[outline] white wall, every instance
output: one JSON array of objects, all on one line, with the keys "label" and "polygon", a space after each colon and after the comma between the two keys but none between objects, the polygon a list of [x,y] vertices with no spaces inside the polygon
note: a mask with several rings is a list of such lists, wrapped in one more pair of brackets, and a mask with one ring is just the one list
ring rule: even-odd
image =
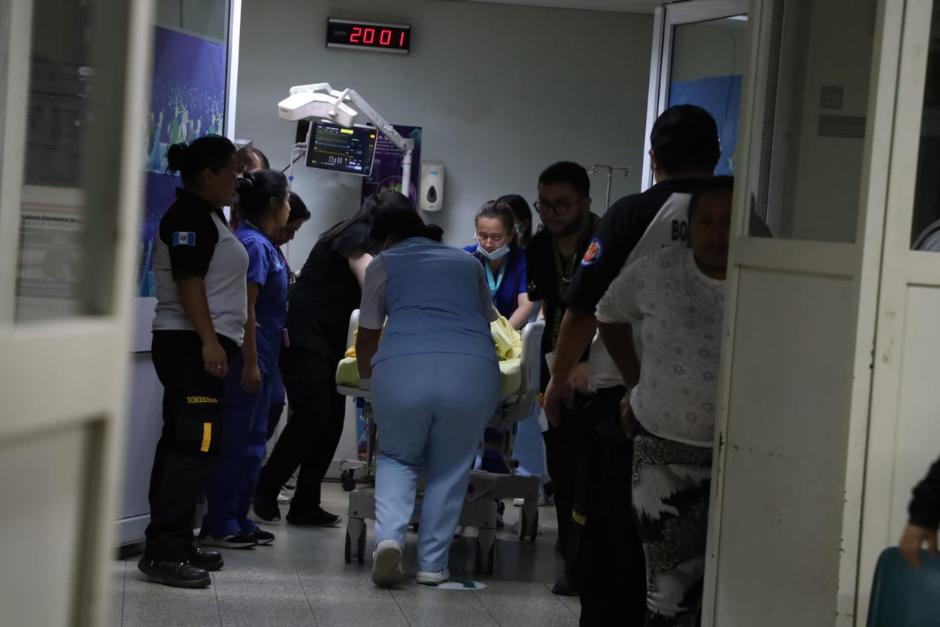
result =
[{"label": "white wall", "polygon": [[[236,125],[237,137],[253,140],[270,158],[274,167],[286,166],[295,126],[278,119],[276,105],[295,84],[328,81],[335,87],[354,87],[391,122],[423,126],[422,158],[444,162],[447,169],[444,210],[430,219],[445,228],[447,241],[468,244],[473,234],[473,214],[485,200],[507,193],[519,193],[533,201],[539,171],[558,159],[632,166],[637,175],[641,169],[652,28],[651,16],[426,0],[318,2],[285,0],[275,9],[261,0],[244,0]],[[309,169],[300,165],[294,186],[315,215],[288,250],[290,264],[299,269],[318,233],[358,208],[360,184],[359,178]],[[325,48],[325,23],[328,16],[412,24],[412,52],[407,56]],[[615,180],[612,198],[639,191],[638,177]],[[603,211],[605,178],[592,177],[595,210]]]}]

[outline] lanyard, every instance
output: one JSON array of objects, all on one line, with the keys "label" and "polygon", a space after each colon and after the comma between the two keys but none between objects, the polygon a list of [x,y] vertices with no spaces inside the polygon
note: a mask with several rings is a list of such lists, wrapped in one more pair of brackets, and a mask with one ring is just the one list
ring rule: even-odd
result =
[{"label": "lanyard", "polygon": [[491,298],[495,303],[496,299],[496,295],[504,279],[508,262],[508,258],[501,266],[497,277],[494,277],[491,267],[489,263],[484,263],[489,290]]}]

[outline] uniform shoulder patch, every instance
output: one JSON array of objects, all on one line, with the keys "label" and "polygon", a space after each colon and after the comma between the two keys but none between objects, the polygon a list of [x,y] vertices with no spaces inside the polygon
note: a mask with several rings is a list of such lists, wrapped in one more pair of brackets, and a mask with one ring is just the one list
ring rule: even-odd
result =
[{"label": "uniform shoulder patch", "polygon": [[171,246],[196,246],[196,232],[173,232],[171,239]]},{"label": "uniform shoulder patch", "polygon": [[597,238],[593,238],[587,248],[581,261],[581,266],[590,266],[597,262],[601,257],[603,253],[603,247],[601,241]]}]

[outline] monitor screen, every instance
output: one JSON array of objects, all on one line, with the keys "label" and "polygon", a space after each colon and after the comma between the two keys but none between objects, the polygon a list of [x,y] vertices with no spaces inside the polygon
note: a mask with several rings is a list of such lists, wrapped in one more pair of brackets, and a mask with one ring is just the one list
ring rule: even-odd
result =
[{"label": "monitor screen", "polygon": [[306,159],[306,166],[365,176],[371,175],[377,135],[377,131],[374,127],[358,126],[347,128],[325,121],[318,121],[311,130]]}]

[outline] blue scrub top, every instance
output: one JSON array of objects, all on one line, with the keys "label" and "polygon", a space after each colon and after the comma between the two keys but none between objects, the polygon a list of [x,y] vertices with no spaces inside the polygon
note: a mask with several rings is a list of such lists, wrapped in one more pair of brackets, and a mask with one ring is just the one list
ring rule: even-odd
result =
[{"label": "blue scrub top", "polygon": [[[504,258],[503,263],[506,267],[505,275],[499,284],[494,300],[494,304],[501,315],[509,319],[518,307],[518,295],[528,292],[526,256],[524,250],[514,246]],[[498,272],[490,277],[488,269],[488,260],[477,251],[477,244],[465,246],[464,250],[472,255],[480,261],[488,275],[495,283],[498,279]]]},{"label": "blue scrub top", "polygon": [[269,374],[276,366],[287,315],[288,271],[282,255],[266,235],[247,222],[242,222],[235,233],[248,252],[249,262],[247,273],[247,282],[261,285],[255,306],[256,332],[256,342],[260,368]]}]

